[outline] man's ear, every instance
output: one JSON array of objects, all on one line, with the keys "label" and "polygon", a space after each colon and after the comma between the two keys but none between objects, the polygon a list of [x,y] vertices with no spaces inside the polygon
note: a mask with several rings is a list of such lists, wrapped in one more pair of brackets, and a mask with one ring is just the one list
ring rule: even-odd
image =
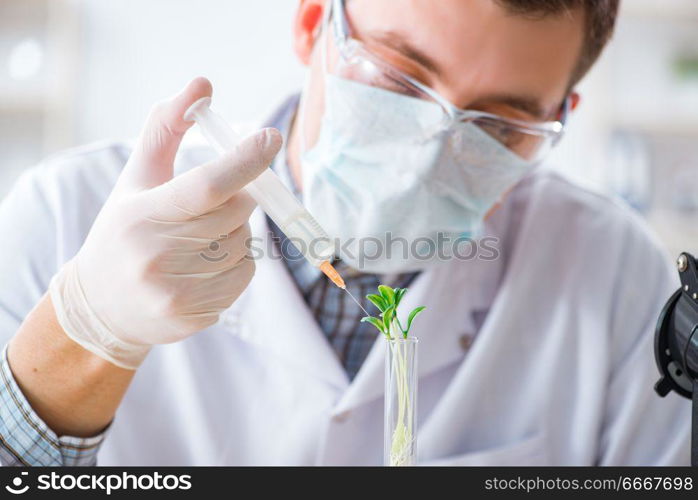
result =
[{"label": "man's ear", "polygon": [[325,0],[301,0],[294,22],[294,49],[301,63],[305,65],[309,65],[314,44],[317,36],[319,32],[323,16],[323,11],[325,7]]},{"label": "man's ear", "polygon": [[575,91],[573,91],[570,95],[570,110],[573,111],[576,109],[579,104],[581,100],[581,97],[579,93]]}]

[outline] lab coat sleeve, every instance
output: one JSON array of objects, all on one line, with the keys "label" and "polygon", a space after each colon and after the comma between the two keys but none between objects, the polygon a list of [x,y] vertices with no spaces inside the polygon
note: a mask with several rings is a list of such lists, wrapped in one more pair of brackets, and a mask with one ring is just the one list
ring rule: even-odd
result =
[{"label": "lab coat sleeve", "polygon": [[2,259],[0,259],[0,277],[2,285],[0,289],[0,340],[4,344],[12,337],[25,317],[46,291],[50,278],[57,271],[56,252],[56,220],[50,206],[48,197],[40,182],[40,170],[32,169],[22,175],[0,205],[0,238],[2,238]]},{"label": "lab coat sleeve", "polygon": [[617,257],[617,274],[611,330],[611,346],[608,389],[600,442],[599,465],[689,465],[691,409],[690,401],[672,393],[661,399],[652,389],[659,376],[655,363],[653,349],[655,325],[661,309],[671,295],[678,287],[678,280],[668,257],[659,248],[653,238],[632,215],[628,215],[631,224],[626,225],[621,253]]},{"label": "lab coat sleeve", "polygon": [[[59,265],[59,237],[58,222],[59,212],[54,204],[55,192],[46,188],[46,176],[52,174],[39,167],[22,175],[11,191],[0,204],[0,237],[2,241],[2,255],[0,265],[0,339],[5,345],[15,333],[25,317],[46,291],[49,282]],[[33,410],[17,385],[3,352],[0,368],[0,462],[4,465],[34,465],[38,466],[73,465],[95,465],[96,455],[104,435],[85,438],[66,436],[57,436]]]}]

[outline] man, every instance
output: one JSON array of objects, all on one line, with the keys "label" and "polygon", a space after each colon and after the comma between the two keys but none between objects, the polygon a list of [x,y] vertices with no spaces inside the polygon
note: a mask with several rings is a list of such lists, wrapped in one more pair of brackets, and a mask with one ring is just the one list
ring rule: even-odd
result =
[{"label": "man", "polygon": [[362,296],[381,282],[410,287],[402,307],[427,306],[412,330],[419,339],[419,463],[501,465],[685,464],[688,460],[689,406],[674,395],[662,400],[653,395],[652,329],[656,315],[675,284],[662,252],[637,217],[615,204],[536,166],[559,137],[568,112],[579,102],[573,88],[597,58],[613,30],[617,1],[551,0],[330,1],[303,0],[295,21],[295,50],[310,71],[300,103],[292,99],[270,123],[287,138],[282,155],[280,132],[266,128],[221,158],[201,165],[200,151],[181,151],[178,167],[186,172],[171,178],[180,139],[191,124],[182,117],[191,104],[212,92],[207,80],[195,79],[178,96],[155,107],[133,152],[119,145],[73,151],[26,173],[0,208],[0,228],[5,238],[0,308],[2,331],[9,341],[2,367],[1,446],[3,463],[42,465],[100,464],[381,464],[384,343],[359,320],[364,313],[303,260],[247,259],[251,241],[263,248],[271,238],[289,253],[281,231],[257,212],[243,187],[271,163],[328,232],[344,241],[393,234],[410,239],[465,235],[497,242],[496,258],[425,260],[420,255],[356,255],[348,249],[336,264],[354,295]]}]

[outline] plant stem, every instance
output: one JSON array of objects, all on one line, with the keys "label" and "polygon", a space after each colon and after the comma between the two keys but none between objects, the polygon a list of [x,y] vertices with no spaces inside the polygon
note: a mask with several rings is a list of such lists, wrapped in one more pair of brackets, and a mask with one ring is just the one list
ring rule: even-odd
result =
[{"label": "plant stem", "polygon": [[397,395],[397,402],[398,408],[396,421],[392,436],[390,459],[390,465],[409,465],[409,461],[413,442],[409,379],[408,360],[408,344],[398,340],[390,343],[393,370]]}]

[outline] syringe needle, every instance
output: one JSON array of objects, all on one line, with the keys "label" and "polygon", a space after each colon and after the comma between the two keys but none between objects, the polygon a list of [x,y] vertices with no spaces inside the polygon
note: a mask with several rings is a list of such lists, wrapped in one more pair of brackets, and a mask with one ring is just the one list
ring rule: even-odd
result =
[{"label": "syringe needle", "polygon": [[344,288],[344,290],[354,301],[359,307],[366,315],[367,316],[371,316],[360,303],[351,293],[348,289]]},{"label": "syringe needle", "polygon": [[370,315],[356,298],[349,292],[343,279],[329,261],[324,261],[319,267],[320,270],[337,286],[345,291],[359,307],[367,316],[371,316]]}]

